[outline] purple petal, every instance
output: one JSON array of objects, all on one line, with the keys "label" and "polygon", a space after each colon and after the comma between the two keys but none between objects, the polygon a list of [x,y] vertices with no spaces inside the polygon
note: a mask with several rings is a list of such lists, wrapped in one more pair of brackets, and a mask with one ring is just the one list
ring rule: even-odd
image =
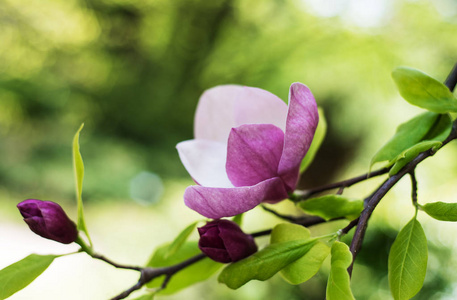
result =
[{"label": "purple petal", "polygon": [[200,240],[199,240],[201,244],[206,246],[207,248],[212,247],[210,248],[226,249],[222,240],[219,236],[220,232],[219,227],[215,226],[208,229],[203,232],[199,227],[198,229],[200,236]]},{"label": "purple petal", "polygon": [[176,146],[181,160],[184,166],[193,179],[200,185],[211,187],[234,187],[227,176],[225,168],[227,152],[227,145],[223,143],[206,140],[188,140],[180,143]]},{"label": "purple petal", "polygon": [[228,177],[234,186],[251,186],[270,178],[277,177],[278,167],[282,152],[284,140],[284,134],[282,130],[271,124],[249,124],[232,129],[229,137],[228,144],[226,169]]},{"label": "purple petal", "polygon": [[222,220],[219,225],[220,235],[219,233],[220,238],[224,241],[224,245],[226,250],[230,257],[232,262],[235,262],[244,258],[256,252],[257,251],[257,247],[254,240],[252,236],[246,234],[234,223],[228,223],[227,220]]},{"label": "purple petal", "polygon": [[284,199],[288,197],[287,193],[284,188],[284,184],[280,178],[276,177],[261,182],[253,186],[245,187],[223,188],[213,188],[201,186],[191,186],[186,189],[184,195],[184,201],[187,206],[197,212],[206,217],[214,219],[233,216],[247,211],[254,208],[263,201],[276,201]]},{"label": "purple petal", "polygon": [[290,88],[289,99],[289,109],[287,119],[285,134],[284,147],[280,162],[278,171],[290,190],[295,189],[298,180],[300,163],[310,147],[318,122],[318,112],[315,100],[311,92],[308,87],[300,83],[293,83]]},{"label": "purple petal", "polygon": [[21,214],[24,218],[28,218],[37,217],[42,218],[42,214],[40,209],[38,205],[41,203],[37,201],[39,200],[31,199],[27,199],[18,204],[17,206]]},{"label": "purple petal", "polygon": [[204,139],[217,141],[226,143],[231,129],[243,124],[273,124],[284,130],[285,128],[287,112],[287,106],[281,99],[269,92],[258,88],[246,87],[234,85],[225,85],[212,88],[206,91],[200,98],[195,116],[195,121],[194,134],[196,139]]},{"label": "purple petal", "polygon": [[228,263],[232,262],[232,260],[229,254],[226,249],[222,249],[207,247],[200,247],[200,250],[210,258],[215,261],[218,262],[224,263]]},{"label": "purple petal", "polygon": [[69,244],[76,240],[78,233],[75,223],[70,220],[59,204],[49,201],[44,201],[36,199],[27,199],[17,205],[18,208],[25,221],[33,232],[45,238],[51,239],[65,244]]}]

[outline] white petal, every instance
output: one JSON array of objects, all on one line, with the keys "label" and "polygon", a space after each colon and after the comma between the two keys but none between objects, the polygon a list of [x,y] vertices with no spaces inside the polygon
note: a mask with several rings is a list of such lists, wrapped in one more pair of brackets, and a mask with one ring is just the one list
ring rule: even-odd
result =
[{"label": "white petal", "polygon": [[184,166],[193,179],[200,185],[210,187],[234,187],[228,178],[225,167],[227,154],[227,145],[224,143],[206,140],[189,140],[180,143],[176,146],[181,160]]},{"label": "white petal", "polygon": [[194,134],[196,139],[205,139],[227,143],[228,138],[231,128],[236,127],[234,110],[235,100],[242,89],[242,86],[232,85],[222,85],[206,90],[200,98],[195,115],[194,126]]},{"label": "white petal", "polygon": [[226,143],[231,129],[244,124],[273,124],[280,128],[284,131],[287,117],[287,105],[280,98],[269,92],[258,88],[246,87],[234,85],[222,85],[207,90],[200,98],[195,117],[195,138],[212,140]]},{"label": "white petal", "polygon": [[285,131],[288,107],[287,104],[275,95],[267,91],[258,88],[248,87],[243,87],[242,91],[238,96],[236,100],[235,115],[236,126],[247,124],[272,124]]}]

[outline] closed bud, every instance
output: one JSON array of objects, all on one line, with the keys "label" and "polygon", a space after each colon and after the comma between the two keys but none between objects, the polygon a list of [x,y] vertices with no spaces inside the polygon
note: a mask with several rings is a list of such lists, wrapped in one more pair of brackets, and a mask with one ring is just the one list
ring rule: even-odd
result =
[{"label": "closed bud", "polygon": [[70,220],[59,204],[49,201],[45,201],[34,199],[30,199],[20,202],[17,206],[25,221],[33,232],[45,238],[53,240],[61,243],[68,244],[74,242],[78,235],[77,227],[74,222]]},{"label": "closed bud", "polygon": [[252,236],[244,233],[236,223],[228,220],[216,220],[208,223],[205,226],[198,228],[200,236],[199,245],[200,250],[210,258],[215,261],[225,263],[235,262],[249,256],[257,251],[257,247]]}]

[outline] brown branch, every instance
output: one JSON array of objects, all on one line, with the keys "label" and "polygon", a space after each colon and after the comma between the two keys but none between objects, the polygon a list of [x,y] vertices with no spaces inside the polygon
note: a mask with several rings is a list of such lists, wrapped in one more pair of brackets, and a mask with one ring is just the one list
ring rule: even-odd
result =
[{"label": "brown branch", "polygon": [[334,189],[339,188],[339,193],[343,189],[349,187],[353,185],[371,178],[385,174],[389,172],[389,168],[384,168],[352,178],[338,182],[329,184],[314,188],[303,191],[297,191],[298,193],[289,198],[294,201],[301,201],[306,199],[314,195],[325,191]]},{"label": "brown branch", "polygon": [[124,265],[116,263],[102,255],[95,253],[91,255],[94,258],[104,261],[109,264],[117,268],[122,269],[127,269],[131,270],[140,271],[141,272],[143,268],[141,267],[136,266]]},{"label": "brown branch", "polygon": [[347,234],[350,230],[356,226],[359,220],[359,218],[355,218],[357,219],[352,220],[345,228],[341,229],[341,233],[343,234]]},{"label": "brown branch", "polygon": [[[160,290],[165,288],[174,274],[206,257],[206,256],[203,252],[180,263],[168,267],[156,268],[147,267],[145,268],[138,267],[141,272],[140,280],[134,285],[120,294],[112,298],[111,300],[118,300],[126,298],[133,292],[141,288],[155,278],[165,275],[165,278],[160,288]],[[294,223],[307,227],[323,223],[343,219],[341,218],[332,219],[327,221],[325,219],[318,217],[306,217]],[[116,264],[100,255],[94,258],[101,259],[110,264],[119,268],[130,269],[137,268],[137,267],[132,267]],[[272,229],[252,233],[251,236],[258,237],[271,234]]]},{"label": "brown branch", "polygon": [[297,216],[287,215],[286,215],[279,213],[276,211],[265,206],[266,205],[261,205],[261,208],[270,213],[278,217],[279,218],[295,223],[299,222],[300,220],[304,218],[303,216],[295,217]]},{"label": "brown branch", "polygon": [[414,169],[408,174],[410,174],[412,187],[411,190],[411,196],[413,205],[417,206],[417,192],[418,188],[417,181],[415,174],[415,170]]},{"label": "brown branch", "polygon": [[167,285],[172,276],[179,271],[201,260],[207,256],[201,253],[177,264],[167,267],[160,268],[156,268],[146,267],[141,270],[141,275],[139,280],[136,284],[115,297],[111,298],[111,300],[118,300],[123,299],[129,296],[133,292],[139,289],[155,278],[165,275],[165,278],[159,290],[166,288]]},{"label": "brown branch", "polygon": [[444,83],[449,89],[449,90],[453,91],[457,83],[457,63],[456,63],[453,68],[452,70],[446,79]]},{"label": "brown branch", "polygon": [[[353,256],[353,261],[351,265],[348,269],[348,273],[352,275],[353,265],[357,255],[360,250],[369,219],[374,210],[381,200],[394,185],[404,176],[414,171],[417,165],[427,158],[435,154],[437,152],[432,149],[426,151],[421,153],[414,159],[401,169],[397,174],[393,175],[378,188],[375,192],[368,200],[365,208],[360,215],[356,230],[351,243],[350,249]],[[456,64],[444,84],[452,91],[453,91],[457,82],[457,64]],[[453,124],[450,134],[442,144],[442,147],[451,141],[457,138],[457,119]]]}]

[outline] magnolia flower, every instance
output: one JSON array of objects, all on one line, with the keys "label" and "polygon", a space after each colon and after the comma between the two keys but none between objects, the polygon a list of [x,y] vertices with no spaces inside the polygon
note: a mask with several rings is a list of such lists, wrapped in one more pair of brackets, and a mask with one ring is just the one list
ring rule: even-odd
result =
[{"label": "magnolia flower", "polygon": [[213,260],[218,262],[225,263],[235,262],[249,256],[257,251],[257,247],[252,236],[244,233],[241,229],[235,222],[227,220],[215,220],[206,224],[205,226],[198,228],[200,238],[198,243],[200,250]]},{"label": "magnolia flower", "polygon": [[53,240],[61,243],[68,244],[74,242],[78,236],[77,228],[74,222],[70,220],[60,205],[50,201],[45,201],[34,199],[30,199],[20,202],[17,206],[25,221],[33,232],[45,238]]},{"label": "magnolia flower", "polygon": [[318,114],[316,102],[310,90],[302,83],[293,83],[290,88],[288,107],[280,98],[262,89],[232,85],[218,86],[208,90],[201,96],[195,116],[194,132],[195,139],[179,143],[177,147],[181,161],[191,176],[198,185],[188,187],[184,194],[185,205],[206,217],[214,219],[236,215],[248,211],[263,202],[274,203],[288,198],[288,193],[295,189],[298,181],[300,164],[311,144],[318,122]]}]

